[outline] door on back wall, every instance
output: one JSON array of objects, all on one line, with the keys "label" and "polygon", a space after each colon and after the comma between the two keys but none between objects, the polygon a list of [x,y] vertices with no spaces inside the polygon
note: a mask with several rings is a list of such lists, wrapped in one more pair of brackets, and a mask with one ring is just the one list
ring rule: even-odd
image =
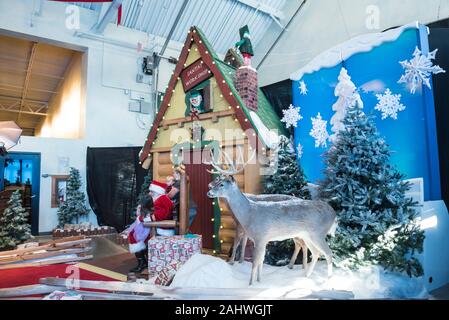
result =
[{"label": "door on back wall", "polygon": [[[213,169],[208,165],[202,163],[202,158],[203,152],[200,148],[183,152],[184,162],[186,169],[186,173],[190,181],[190,197],[189,204],[190,208],[196,208],[196,215],[190,227],[190,233],[202,235],[203,248],[210,249],[214,249],[214,241],[213,237],[214,233],[214,224],[213,220],[214,216],[213,199],[208,198],[207,194],[209,190],[208,185],[212,180],[212,175],[207,170]],[[205,156],[209,152],[204,152]]]},{"label": "door on back wall", "polygon": [[29,214],[29,222],[31,226],[31,231],[33,235],[38,235],[39,231],[39,204],[40,182],[40,153],[9,153],[5,156],[0,158],[0,213],[7,207],[7,202],[14,191],[19,190],[22,192],[22,206],[26,209]]}]

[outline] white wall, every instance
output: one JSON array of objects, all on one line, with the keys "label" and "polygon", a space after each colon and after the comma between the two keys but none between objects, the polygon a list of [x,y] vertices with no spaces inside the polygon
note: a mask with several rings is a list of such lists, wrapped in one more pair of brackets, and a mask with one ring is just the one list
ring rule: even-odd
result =
[{"label": "white wall", "polygon": [[[69,158],[69,165],[78,168],[83,179],[83,184],[85,187],[85,180],[84,178],[86,173],[85,158],[86,153],[82,151],[86,149],[85,141],[79,140],[75,140],[29,137],[23,136],[19,144],[11,151],[18,152],[37,152],[41,153],[41,174],[56,175],[67,174],[68,170],[61,170],[59,167],[59,157]],[[39,227],[39,232],[47,232],[52,230],[58,223],[56,208],[51,208],[51,183],[52,177],[41,178],[40,185],[40,191],[39,206],[40,210]]]},{"label": "white wall", "polygon": [[[41,152],[41,173],[57,174],[58,157],[69,157],[70,165],[79,168],[85,186],[86,147],[114,147],[143,146],[152,118],[148,116],[136,114],[128,111],[130,96],[147,96],[151,90],[149,85],[136,83],[135,76],[138,71],[137,58],[150,54],[137,52],[137,42],[141,41],[145,45],[153,47],[156,51],[160,49],[164,39],[150,37],[146,34],[110,24],[104,33],[105,38],[128,43],[129,49],[94,39],[77,36],[74,31],[91,34],[91,29],[97,22],[96,13],[80,8],[81,25],[79,30],[71,30],[66,27],[66,4],[44,0],[41,16],[34,16],[33,11],[33,2],[28,0],[0,0],[0,33],[33,39],[86,52],[83,56],[83,65],[82,102],[85,106],[85,115],[81,121],[85,121],[85,131],[82,139],[76,140],[28,137],[23,137],[20,145],[10,151]],[[50,208],[51,178],[41,178],[41,184],[39,232],[49,232],[57,225],[56,210]],[[159,84],[159,91],[163,91],[175,66],[163,60],[160,67],[161,78]],[[182,44],[171,42],[166,52],[167,56],[178,57]]]},{"label": "white wall", "polygon": [[[449,0],[337,0],[308,0],[305,4],[265,61],[259,68],[259,83],[263,86],[288,79],[291,74],[305,65],[320,53],[338,44],[358,35],[367,33],[378,32],[389,28],[403,25],[417,20],[424,24],[444,19],[449,17]],[[261,42],[255,49],[254,65],[258,65],[261,60],[282,30],[274,23]],[[281,23],[285,26],[303,0],[289,0],[286,4],[286,17]],[[378,9],[379,29],[370,28],[374,24],[367,24],[374,11],[367,12],[373,4]]]}]

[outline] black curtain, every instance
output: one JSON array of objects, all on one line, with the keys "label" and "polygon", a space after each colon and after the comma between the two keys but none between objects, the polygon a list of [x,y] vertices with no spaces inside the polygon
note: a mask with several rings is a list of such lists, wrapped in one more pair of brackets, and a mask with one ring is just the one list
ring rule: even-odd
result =
[{"label": "black curtain", "polygon": [[98,223],[102,226],[111,226],[116,228],[120,232],[124,230],[126,226],[132,223],[138,197],[146,172],[139,163],[139,153],[142,147],[126,147],[122,148],[87,148],[87,191],[90,205],[98,219]]},{"label": "black curtain", "polygon": [[448,127],[449,119],[449,47],[449,20],[444,20],[430,25],[431,30],[429,38],[430,50],[439,49],[436,58],[435,63],[447,71],[446,73],[437,75],[433,77],[435,105],[436,117],[438,136],[439,154],[440,166],[441,186],[442,196],[447,206],[449,206],[449,125]]},{"label": "black curtain", "polygon": [[282,118],[283,116],[282,110],[286,109],[291,104],[293,104],[292,89],[292,80],[285,80],[280,82],[263,87],[262,86],[262,90],[276,112],[278,116]]}]

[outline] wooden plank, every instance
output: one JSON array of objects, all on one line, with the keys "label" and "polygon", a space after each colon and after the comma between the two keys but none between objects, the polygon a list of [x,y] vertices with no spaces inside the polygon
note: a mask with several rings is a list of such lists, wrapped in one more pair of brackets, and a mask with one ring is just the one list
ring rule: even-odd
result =
[{"label": "wooden plank", "polygon": [[0,257],[8,257],[21,254],[30,252],[43,250],[51,247],[51,244],[47,244],[37,247],[33,247],[22,249],[13,250],[5,251],[0,252]]},{"label": "wooden plank", "polygon": [[68,290],[63,287],[59,286],[52,286],[39,284],[37,285],[32,285],[24,286],[9,288],[0,289],[0,298],[16,297],[33,295],[44,294],[48,294],[53,292],[57,290],[63,291]]},{"label": "wooden plank", "polygon": [[[216,118],[218,118],[230,116],[235,114],[236,113],[232,110],[226,110],[222,111],[199,114],[199,118],[201,121]],[[171,119],[165,120],[160,123],[160,126],[178,125],[180,123],[188,123],[192,122],[192,118],[190,116],[188,117],[173,119]]]},{"label": "wooden plank", "polygon": [[157,298],[153,296],[140,295],[134,294],[107,293],[100,293],[88,291],[78,290],[73,290],[75,291],[70,291],[80,295],[81,295],[83,300],[161,300],[164,298]]},{"label": "wooden plank", "polygon": [[55,259],[44,261],[39,262],[23,263],[19,263],[3,265],[0,265],[0,270],[19,268],[31,267],[49,265],[56,264],[67,263],[86,260],[93,259],[93,255],[88,255],[88,256],[73,258],[67,258]]},{"label": "wooden plank", "polygon": [[35,259],[39,259],[58,256],[63,255],[70,254],[74,254],[85,253],[89,252],[92,248],[88,247],[87,248],[73,249],[69,249],[49,252],[41,253],[30,254],[18,256],[16,256],[12,258],[0,258],[0,265],[16,262],[31,260]]},{"label": "wooden plank", "polygon": [[55,248],[62,247],[68,247],[80,244],[84,244],[92,242],[91,241],[91,239],[89,238],[86,239],[78,240],[63,242],[59,243],[55,243]]},{"label": "wooden plank", "polygon": [[[104,290],[108,291],[134,293],[150,293],[158,296],[159,297],[177,297],[181,298],[189,296],[200,296],[217,297],[227,296],[240,297],[254,297],[267,289],[251,288],[176,288],[162,287],[153,285],[134,283],[119,282],[97,281],[79,280],[79,287],[85,289]],[[56,286],[66,286],[65,279],[53,278],[42,278],[39,283]]]},{"label": "wooden plank", "polygon": [[144,227],[149,228],[155,227],[160,228],[175,228],[178,226],[178,222],[174,220],[164,220],[164,221],[146,222],[144,222]]},{"label": "wooden plank", "polygon": [[45,249],[57,246],[59,247],[69,245],[73,245],[74,242],[83,240],[84,242],[81,243],[86,243],[92,240],[90,239],[86,239],[86,237],[84,236],[73,236],[75,237],[70,237],[62,239],[49,242],[36,247],[31,247],[22,249],[18,249],[5,251],[1,251],[0,254],[0,258],[2,257],[20,255],[31,252],[45,250]]},{"label": "wooden plank", "polygon": [[122,281],[126,282],[127,280],[127,276],[123,274],[109,270],[96,266],[86,263],[79,263],[75,265],[81,269],[88,271],[105,276],[118,281]]}]

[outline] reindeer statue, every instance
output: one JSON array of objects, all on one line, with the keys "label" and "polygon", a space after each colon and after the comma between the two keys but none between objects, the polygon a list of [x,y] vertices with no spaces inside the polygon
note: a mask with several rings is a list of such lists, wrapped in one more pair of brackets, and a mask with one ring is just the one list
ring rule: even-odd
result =
[{"label": "reindeer statue", "polygon": [[[255,201],[251,200],[241,192],[233,176],[243,171],[247,163],[239,170],[233,165],[227,170],[220,168],[212,156],[211,165],[220,176],[212,185],[207,195],[211,198],[221,198],[225,199],[236,218],[243,228],[246,234],[254,243],[255,247],[250,280],[249,284],[252,285],[257,275],[257,281],[261,281],[261,275],[266,246],[269,241],[281,241],[293,238],[298,244],[301,238],[312,253],[312,262],[307,271],[307,276],[311,276],[321,253],[325,256],[328,267],[328,276],[332,276],[332,253],[325,240],[326,236],[334,232],[337,226],[336,213],[327,203],[321,201],[305,200],[292,200],[276,202],[270,201]],[[224,153],[222,154],[229,160],[229,156]]]},{"label": "reindeer statue", "polygon": [[[241,251],[239,259],[239,263],[243,263],[245,255],[245,251],[247,244],[248,236],[245,231],[242,225],[236,220],[237,225],[236,230],[236,236],[234,239],[232,254],[229,262],[232,266],[235,262],[236,254],[239,246],[241,247]],[[300,200],[302,199],[293,196],[285,195],[272,195],[268,194],[258,195],[249,194],[245,193],[244,196],[250,200],[255,202],[262,201],[279,202],[291,200]],[[304,241],[300,239],[294,239],[295,249],[289,264],[289,268],[293,269],[296,260],[298,255],[301,250],[303,251],[303,270],[307,267],[308,263],[307,256],[307,247]],[[217,184],[221,182],[221,178],[219,177],[209,184],[209,189],[211,189]],[[229,205],[225,198],[225,202]]]}]

